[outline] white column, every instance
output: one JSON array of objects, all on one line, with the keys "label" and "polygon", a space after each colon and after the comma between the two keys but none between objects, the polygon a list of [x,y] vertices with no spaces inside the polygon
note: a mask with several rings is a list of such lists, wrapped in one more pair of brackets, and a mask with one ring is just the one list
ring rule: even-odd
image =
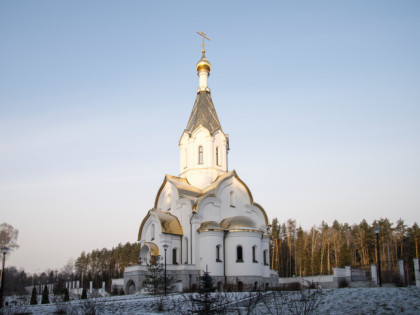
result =
[{"label": "white column", "polygon": [[345,266],[345,268],[346,280],[348,284],[351,282],[351,266]]},{"label": "white column", "polygon": [[94,292],[93,291],[93,281],[90,281],[90,293]]},{"label": "white column", "polygon": [[372,282],[376,284],[376,285],[380,284],[378,282],[377,272],[377,269],[375,264],[372,264],[371,267],[371,278]]},{"label": "white column", "polygon": [[416,287],[420,287],[420,269],[419,262],[420,264],[419,258],[415,258],[413,259],[414,261],[414,271],[416,283]]},{"label": "white column", "polygon": [[405,277],[404,264],[403,260],[398,260],[399,273],[400,279],[403,285],[405,285]]}]

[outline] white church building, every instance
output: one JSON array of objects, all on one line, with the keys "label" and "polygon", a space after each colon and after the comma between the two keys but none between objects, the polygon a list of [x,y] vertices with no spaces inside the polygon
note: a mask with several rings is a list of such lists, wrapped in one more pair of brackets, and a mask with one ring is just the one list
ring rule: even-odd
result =
[{"label": "white church building", "polygon": [[229,138],[222,129],[212,100],[208,82],[212,64],[206,59],[203,45],[202,57],[196,65],[199,81],[197,96],[187,125],[179,141],[180,159],[180,176],[166,175],[160,188],[157,193],[154,205],[140,224],[138,239],[140,246],[139,265],[127,267],[124,274],[124,287],[126,294],[142,290],[142,283],[147,272],[147,264],[156,261],[156,256],[166,257],[167,272],[175,277],[177,290],[193,289],[198,285],[200,275],[207,270],[213,278],[216,285],[221,289],[226,285],[240,290],[247,288],[265,288],[277,282],[277,274],[270,270],[269,257],[269,238],[268,234],[269,220],[262,206],[254,202],[251,192],[235,171],[228,169]]}]

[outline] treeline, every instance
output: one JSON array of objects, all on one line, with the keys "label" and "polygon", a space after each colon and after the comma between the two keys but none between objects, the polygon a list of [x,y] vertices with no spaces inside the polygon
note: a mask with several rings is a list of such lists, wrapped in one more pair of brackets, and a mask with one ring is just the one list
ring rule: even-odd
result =
[{"label": "treeline", "polygon": [[90,281],[93,281],[93,286],[96,288],[102,287],[102,282],[105,281],[107,290],[110,286],[112,278],[122,278],[124,273],[125,267],[138,264],[140,247],[139,243],[127,243],[124,245],[120,244],[110,250],[105,248],[93,250],[89,253],[82,252],[80,256],[75,261],[75,278],[81,281],[81,286],[87,287]]},{"label": "treeline", "polygon": [[355,266],[369,265],[377,261],[375,226],[380,228],[379,238],[380,256],[381,262],[392,262],[402,259],[409,264],[413,258],[419,257],[420,229],[416,222],[409,228],[402,219],[398,220],[395,225],[387,219],[376,220],[370,225],[364,219],[358,224],[351,225],[334,221],[331,226],[323,221],[319,226],[314,226],[308,231],[296,226],[296,221],[290,219],[281,225],[275,217],[272,222],[270,233],[271,268],[278,271],[280,277],[321,275],[332,274],[334,267]]}]

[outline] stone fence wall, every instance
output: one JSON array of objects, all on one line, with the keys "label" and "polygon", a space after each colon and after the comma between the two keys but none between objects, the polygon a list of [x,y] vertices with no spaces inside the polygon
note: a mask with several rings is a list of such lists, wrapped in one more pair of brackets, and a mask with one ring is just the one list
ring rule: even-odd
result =
[{"label": "stone fence wall", "polygon": [[[314,285],[321,288],[329,288],[352,287],[362,286],[366,287],[375,286],[379,286],[378,270],[376,265],[371,265],[370,268],[364,269],[355,267],[347,266],[344,268],[333,268],[333,275],[324,275],[305,277],[298,277],[280,278],[278,283],[280,287],[286,288],[294,283],[298,283],[303,287],[309,287]],[[398,263],[399,280],[402,285],[407,283],[403,260],[399,260]],[[420,259],[416,258],[414,260],[414,273],[416,281],[416,286],[420,288]]]}]

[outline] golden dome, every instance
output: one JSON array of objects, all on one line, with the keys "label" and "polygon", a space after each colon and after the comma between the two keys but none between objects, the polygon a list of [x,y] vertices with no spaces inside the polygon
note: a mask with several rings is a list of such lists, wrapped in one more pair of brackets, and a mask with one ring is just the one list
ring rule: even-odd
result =
[{"label": "golden dome", "polygon": [[197,72],[198,72],[203,69],[204,69],[210,72],[211,68],[211,64],[210,63],[206,58],[203,52],[203,55],[201,59],[197,62],[196,67]]},{"label": "golden dome", "polygon": [[215,221],[206,221],[202,223],[199,228],[198,231],[214,231],[214,230],[218,231],[222,231],[220,224]]},{"label": "golden dome", "polygon": [[236,216],[234,217],[230,217],[223,220],[220,224],[220,226],[224,229],[232,230],[239,229],[244,229],[259,230],[256,225],[256,224],[253,220],[248,217],[244,216]]}]

